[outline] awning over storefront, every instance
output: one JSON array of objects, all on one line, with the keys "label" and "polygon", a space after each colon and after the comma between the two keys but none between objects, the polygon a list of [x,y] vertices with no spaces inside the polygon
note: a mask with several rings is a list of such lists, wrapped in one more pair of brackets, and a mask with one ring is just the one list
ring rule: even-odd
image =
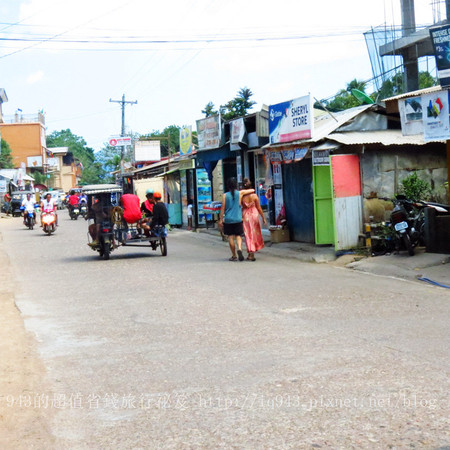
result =
[{"label": "awning over storefront", "polygon": [[215,149],[207,150],[197,151],[196,157],[201,166],[203,162],[208,162],[217,161],[229,158],[236,158],[236,153],[231,151],[228,142],[226,145]]}]

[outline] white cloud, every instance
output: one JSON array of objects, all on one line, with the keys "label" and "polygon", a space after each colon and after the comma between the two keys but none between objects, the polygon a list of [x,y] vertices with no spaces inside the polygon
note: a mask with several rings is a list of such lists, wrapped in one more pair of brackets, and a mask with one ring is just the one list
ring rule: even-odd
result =
[{"label": "white cloud", "polygon": [[41,70],[39,70],[29,75],[26,79],[27,84],[34,84],[42,80],[44,76],[44,72]]}]

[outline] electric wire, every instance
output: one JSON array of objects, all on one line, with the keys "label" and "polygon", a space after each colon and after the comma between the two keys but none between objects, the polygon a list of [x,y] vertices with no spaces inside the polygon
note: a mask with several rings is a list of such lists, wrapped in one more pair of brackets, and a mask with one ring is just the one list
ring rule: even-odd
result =
[{"label": "electric wire", "polygon": [[[130,4],[135,0],[128,0],[117,7],[110,10],[109,11],[91,19],[84,23],[73,27],[67,30],[49,37],[42,42],[47,42],[52,40],[84,25],[104,17],[119,9],[120,9],[124,6]],[[15,51],[5,55],[0,55],[0,60],[7,57],[29,49],[34,47],[42,43],[39,41],[29,46]]]}]

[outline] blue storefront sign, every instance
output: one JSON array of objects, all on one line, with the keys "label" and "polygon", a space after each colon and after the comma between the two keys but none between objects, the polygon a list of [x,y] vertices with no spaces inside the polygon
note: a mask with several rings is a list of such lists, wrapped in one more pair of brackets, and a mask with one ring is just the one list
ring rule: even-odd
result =
[{"label": "blue storefront sign", "polygon": [[312,138],[314,120],[311,96],[308,95],[303,97],[269,106],[269,141],[271,144],[291,142],[297,140]]}]

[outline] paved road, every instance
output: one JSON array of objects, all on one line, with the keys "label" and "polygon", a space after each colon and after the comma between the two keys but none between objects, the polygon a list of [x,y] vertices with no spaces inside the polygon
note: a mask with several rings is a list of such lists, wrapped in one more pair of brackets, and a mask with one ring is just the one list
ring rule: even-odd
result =
[{"label": "paved road", "polygon": [[26,328],[36,336],[39,352],[46,368],[45,392],[39,393],[40,406],[54,437],[52,448],[371,448],[404,447],[433,448],[450,444],[449,426],[449,293],[442,289],[330,267],[263,255],[255,262],[229,263],[226,245],[211,236],[174,230],[168,237],[168,258],[148,249],[118,248],[106,262],[86,246],[86,221],[71,221],[63,211],[57,233],[49,238],[39,230],[27,231],[16,218],[0,222],[4,248],[9,255],[17,285],[16,302],[25,319]]}]

